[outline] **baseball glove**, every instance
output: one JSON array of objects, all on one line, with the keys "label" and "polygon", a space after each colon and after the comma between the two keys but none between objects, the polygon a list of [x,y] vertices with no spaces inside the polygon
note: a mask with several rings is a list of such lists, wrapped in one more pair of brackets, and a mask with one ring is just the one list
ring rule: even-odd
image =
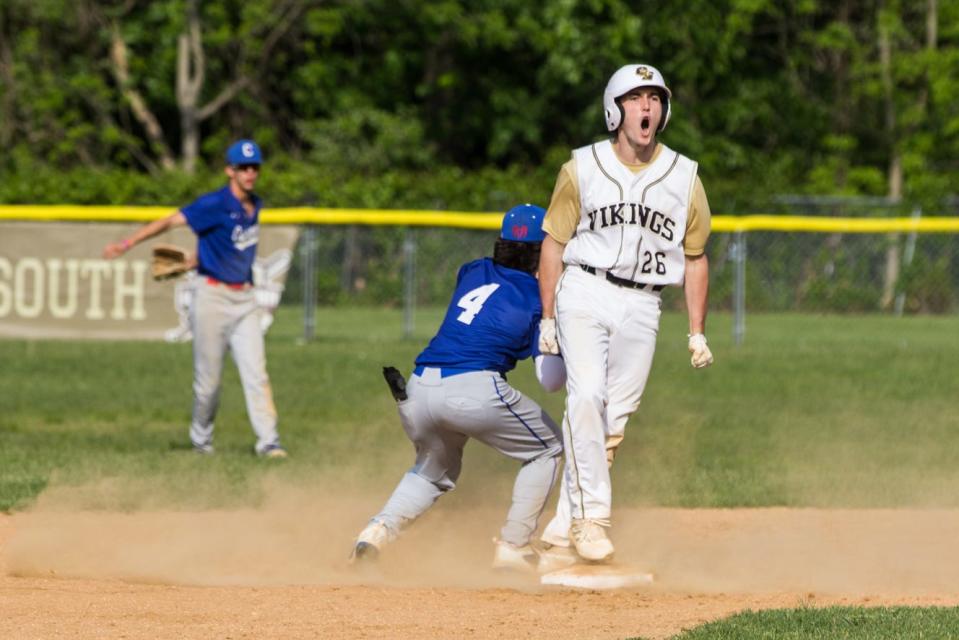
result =
[{"label": "baseball glove", "polygon": [[187,251],[178,246],[167,244],[157,244],[152,248],[151,272],[153,279],[157,281],[172,279],[180,276],[194,267],[193,263]]}]

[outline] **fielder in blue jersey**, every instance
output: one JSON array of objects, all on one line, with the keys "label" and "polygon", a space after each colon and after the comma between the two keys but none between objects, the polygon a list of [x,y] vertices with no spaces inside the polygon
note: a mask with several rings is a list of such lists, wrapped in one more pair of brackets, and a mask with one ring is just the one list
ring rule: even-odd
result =
[{"label": "fielder in blue jersey", "polygon": [[453,489],[460,474],[464,445],[472,437],[521,462],[511,505],[494,550],[494,569],[535,569],[538,556],[529,544],[561,463],[563,438],[556,423],[534,402],[508,384],[505,375],[520,360],[534,356],[539,380],[548,391],[555,391],[565,384],[565,369],[559,356],[542,356],[538,350],[538,327],[542,312],[536,276],[545,210],[533,205],[520,205],[505,213],[501,236],[494,247],[494,256],[462,265],[449,308],[439,331],[417,359],[408,385],[396,370],[387,371],[405,432],[416,448],[416,460],[382,509],[359,534],[351,556],[354,561],[375,559],[386,544],[396,538],[404,527],[428,510],[441,494]]},{"label": "fielder in blue jersey", "polygon": [[197,288],[191,316],[194,358],[194,402],[190,433],[192,447],[199,453],[212,454],[214,421],[218,404],[223,363],[227,350],[231,352],[239,370],[250,420],[257,438],[253,449],[258,455],[271,458],[284,458],[288,454],[280,444],[277,429],[277,415],[266,367],[265,349],[253,287],[253,267],[259,235],[259,213],[263,203],[253,191],[260,172],[262,152],[252,140],[240,140],[231,146],[226,153],[226,173],[230,181],[221,189],[204,195],[175,213],[145,225],[127,239],[106,245],[104,257],[111,259],[122,255],[132,247],[171,228],[188,225],[197,237]]}]

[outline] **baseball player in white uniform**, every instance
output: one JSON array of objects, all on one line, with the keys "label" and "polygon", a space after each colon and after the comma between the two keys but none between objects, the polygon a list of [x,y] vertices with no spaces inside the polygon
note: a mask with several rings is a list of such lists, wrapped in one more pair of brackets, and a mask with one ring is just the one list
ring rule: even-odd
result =
[{"label": "baseball player in white uniform", "polygon": [[707,367],[713,360],[704,335],[707,304],[708,264],[704,251],[710,228],[710,210],[695,162],[657,141],[657,135],[669,122],[671,93],[658,69],[641,63],[619,68],[609,79],[603,98],[606,124],[612,138],[576,149],[559,174],[544,224],[545,233],[539,269],[543,316],[540,329],[540,350],[544,353],[562,353],[567,367],[567,405],[562,425],[566,466],[556,515],[541,535],[549,553],[574,559],[569,540],[579,558],[597,562],[608,560],[615,550],[605,530],[610,526],[612,494],[609,467],[623,438],[626,421],[638,407],[652,363],[661,309],[660,291],[666,286],[684,286],[689,319],[688,346],[693,367]]}]

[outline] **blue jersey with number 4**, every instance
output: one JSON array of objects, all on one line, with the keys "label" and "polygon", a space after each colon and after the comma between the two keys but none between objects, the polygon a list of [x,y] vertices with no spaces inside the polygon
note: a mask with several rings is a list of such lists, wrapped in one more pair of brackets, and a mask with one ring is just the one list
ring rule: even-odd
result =
[{"label": "blue jersey with number 4", "polygon": [[258,217],[261,206],[261,200],[253,194],[254,211],[251,216],[247,214],[242,204],[232,193],[228,185],[221,189],[202,196],[181,210],[191,228],[198,237],[198,273],[228,283],[253,283],[252,267],[255,259],[259,231]]},{"label": "blue jersey with number 4", "polygon": [[490,257],[464,264],[459,270],[456,288],[444,320],[437,334],[415,361],[418,366],[454,368],[473,371],[490,370],[504,373],[514,368],[518,360],[538,355],[538,327],[542,312],[538,281],[530,274],[495,264]]}]

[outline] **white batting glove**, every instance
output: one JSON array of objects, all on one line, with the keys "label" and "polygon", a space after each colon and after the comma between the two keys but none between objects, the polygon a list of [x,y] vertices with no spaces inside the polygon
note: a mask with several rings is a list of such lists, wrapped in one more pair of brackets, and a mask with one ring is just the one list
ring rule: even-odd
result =
[{"label": "white batting glove", "polygon": [[688,335],[688,351],[692,354],[691,361],[692,366],[697,369],[706,367],[713,363],[714,359],[712,354],[707,344],[706,337],[700,333]]},{"label": "white batting glove", "polygon": [[542,318],[540,322],[539,349],[542,354],[558,355],[560,351],[557,338],[555,318]]}]

